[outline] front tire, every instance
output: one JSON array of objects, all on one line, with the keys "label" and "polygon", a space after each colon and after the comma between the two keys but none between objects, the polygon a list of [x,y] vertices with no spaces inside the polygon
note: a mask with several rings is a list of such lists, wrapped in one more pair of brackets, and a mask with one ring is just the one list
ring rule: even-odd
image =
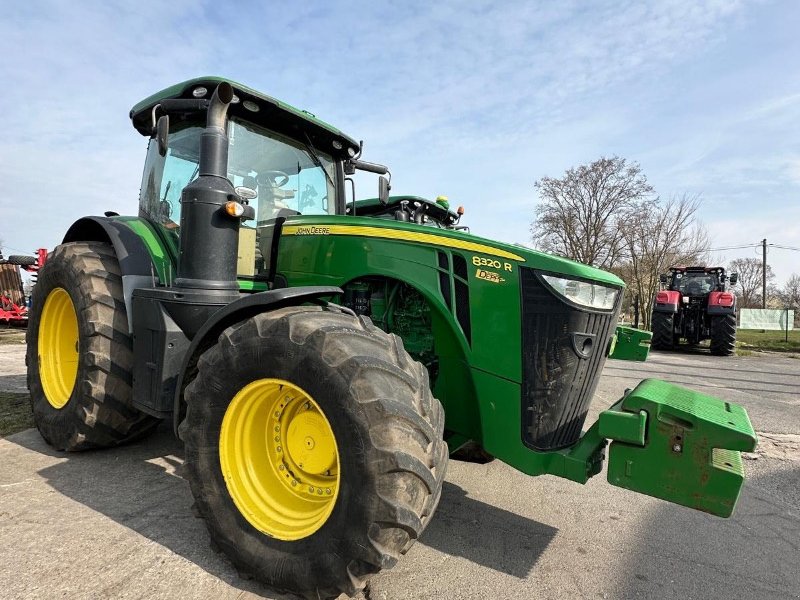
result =
[{"label": "front tire", "polygon": [[76,242],[58,245],[39,272],[37,285],[33,289],[32,308],[27,335],[28,384],[35,423],[45,441],[58,450],[75,451],[98,447],[110,447],[141,437],[151,431],[160,421],[131,407],[133,356],[118,261],[111,245],[94,242]]},{"label": "front tire", "polygon": [[201,355],[195,380],[186,388],[187,415],[179,430],[186,447],[186,473],[200,513],[205,519],[212,541],[227,554],[239,571],[276,588],[315,598],[337,597],[340,593],[355,594],[379,570],[393,566],[426,527],[439,501],[447,462],[447,447],[443,440],[444,416],[441,404],[431,396],[426,369],[407,355],[399,338],[381,331],[368,320],[314,307],[291,307],[255,316],[223,332],[217,344]]},{"label": "front tire", "polygon": [[722,315],[712,316],[711,320],[710,335],[710,350],[713,355],[725,356],[729,356],[733,354],[735,349],[736,329],[736,318],[734,314]]},{"label": "front tire", "polygon": [[653,349],[662,350],[673,350],[675,339],[673,332],[674,315],[669,313],[655,312],[652,315],[652,326],[653,336],[651,344]]}]

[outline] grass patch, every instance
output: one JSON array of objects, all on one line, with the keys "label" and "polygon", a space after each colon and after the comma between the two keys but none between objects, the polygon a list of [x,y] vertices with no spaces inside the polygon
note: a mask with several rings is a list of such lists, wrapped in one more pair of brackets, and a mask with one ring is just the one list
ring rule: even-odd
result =
[{"label": "grass patch", "polygon": [[0,437],[7,436],[32,427],[34,426],[34,422],[28,394],[23,394],[0,391]]},{"label": "grass patch", "polygon": [[736,334],[738,346],[745,350],[753,350],[783,352],[793,352],[800,353],[800,330],[793,330],[788,332],[788,342],[786,341],[786,333],[782,331],[741,330],[743,329],[738,329]]},{"label": "grass patch", "polygon": [[25,344],[26,329],[10,328],[0,328],[0,345],[9,344]]}]

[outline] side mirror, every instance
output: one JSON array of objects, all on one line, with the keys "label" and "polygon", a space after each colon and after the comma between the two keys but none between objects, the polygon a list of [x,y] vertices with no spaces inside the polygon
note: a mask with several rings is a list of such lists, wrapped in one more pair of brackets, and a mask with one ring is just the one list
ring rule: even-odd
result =
[{"label": "side mirror", "polygon": [[668,278],[666,274],[662,274],[660,275],[659,276],[659,282],[666,285],[668,281]]},{"label": "side mirror", "polygon": [[389,181],[386,177],[380,175],[379,180],[379,187],[378,196],[381,203],[385,205],[388,201],[389,197],[389,193],[391,188]]},{"label": "side mirror", "polygon": [[738,274],[736,273],[730,274],[729,281],[731,285],[735,285],[737,283],[738,279]]},{"label": "side mirror", "polygon": [[160,156],[165,156],[167,152],[169,132],[169,115],[163,115],[157,120],[156,131],[156,137],[158,145],[158,149]]},{"label": "side mirror", "polygon": [[243,186],[239,186],[234,189],[235,194],[244,201],[249,201],[256,198],[258,194],[255,190],[249,187]]}]

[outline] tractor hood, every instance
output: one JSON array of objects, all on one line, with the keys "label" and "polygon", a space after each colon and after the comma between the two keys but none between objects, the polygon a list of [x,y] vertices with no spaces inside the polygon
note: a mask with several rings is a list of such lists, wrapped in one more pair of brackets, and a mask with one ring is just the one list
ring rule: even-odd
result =
[{"label": "tractor hood", "polygon": [[473,235],[465,232],[379,218],[331,216],[298,216],[288,217],[283,226],[283,235],[332,235],[369,237],[464,250],[487,258],[515,263],[519,266],[534,266],[537,270],[596,282],[624,289],[624,282],[614,274],[568,259],[536,251],[522,246],[503,243]]}]

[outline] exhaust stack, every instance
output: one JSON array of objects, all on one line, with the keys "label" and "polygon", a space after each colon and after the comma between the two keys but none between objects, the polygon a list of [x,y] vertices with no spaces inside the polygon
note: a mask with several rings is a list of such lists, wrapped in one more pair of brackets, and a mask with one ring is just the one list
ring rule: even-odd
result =
[{"label": "exhaust stack", "polygon": [[178,263],[178,276],[174,283],[175,287],[238,294],[237,269],[238,242],[240,220],[227,215],[224,208],[225,202],[236,198],[232,183],[227,179],[228,139],[226,132],[227,112],[234,93],[230,84],[223,82],[218,85],[211,98],[207,113],[206,127],[201,137],[199,176],[182,190],[181,201],[180,254]]}]

